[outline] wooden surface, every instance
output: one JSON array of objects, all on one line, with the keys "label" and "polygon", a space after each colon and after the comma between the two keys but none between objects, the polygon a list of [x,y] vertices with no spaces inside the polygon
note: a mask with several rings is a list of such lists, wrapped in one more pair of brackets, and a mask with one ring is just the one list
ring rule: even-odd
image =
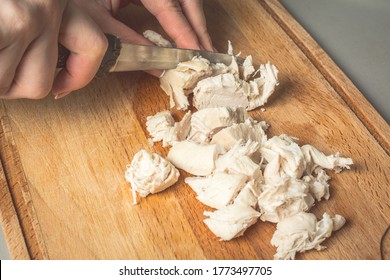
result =
[{"label": "wooden surface", "polygon": [[[5,101],[0,102],[0,134],[1,146],[0,199],[1,221],[13,259],[272,259],[276,249],[269,244],[276,225],[259,222],[248,230],[244,236],[229,242],[220,242],[202,223],[205,207],[195,199],[193,191],[183,183],[184,175],[174,186],[162,193],[147,197],[138,206],[133,206],[129,186],[124,179],[124,170],[134,154],[142,148],[164,155],[169,151],[158,144],[153,147],[148,146],[145,124],[146,117],[169,107],[169,100],[159,87],[159,80],[140,72],[111,74],[104,78],[95,80],[83,90],[57,101],[51,97],[38,101],[25,100]],[[280,69],[280,85],[263,112],[257,110],[251,113],[254,118],[266,120],[270,125],[269,136],[285,133],[299,138],[301,144],[310,143],[326,153],[340,152],[345,156],[352,157],[355,163],[351,170],[337,174],[331,173],[331,199],[316,204],[313,211],[318,217],[324,212],[341,214],[347,218],[347,225],[324,244],[329,248],[320,252],[313,251],[297,255],[301,259],[380,259],[380,240],[390,221],[390,128],[348,79],[300,26],[291,17],[277,1],[237,1],[207,0],[205,6],[209,29],[216,47],[221,51],[226,51],[227,40],[231,40],[236,51],[252,55],[256,63],[271,61]],[[142,31],[148,28],[160,31],[154,19],[141,8],[133,8],[120,16],[124,21]]]}]

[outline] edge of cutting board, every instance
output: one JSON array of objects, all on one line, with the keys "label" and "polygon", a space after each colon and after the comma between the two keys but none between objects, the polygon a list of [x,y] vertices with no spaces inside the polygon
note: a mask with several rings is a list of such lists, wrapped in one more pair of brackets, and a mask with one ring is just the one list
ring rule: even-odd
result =
[{"label": "edge of cutting board", "polygon": [[10,123],[4,104],[1,101],[0,106],[0,218],[11,259],[48,259],[48,256],[41,233],[39,228],[39,224],[31,198],[28,183],[22,166],[17,148],[15,144]]},{"label": "edge of cutting board", "polygon": [[[15,144],[10,123],[4,104],[0,101],[0,218],[12,259],[49,259],[38,221],[30,195],[29,185],[22,166],[17,148]],[[385,152],[390,156],[390,127],[380,115],[348,78],[314,40],[277,0],[257,0],[293,41],[303,52],[309,60],[318,70],[341,97],[378,142]]]}]

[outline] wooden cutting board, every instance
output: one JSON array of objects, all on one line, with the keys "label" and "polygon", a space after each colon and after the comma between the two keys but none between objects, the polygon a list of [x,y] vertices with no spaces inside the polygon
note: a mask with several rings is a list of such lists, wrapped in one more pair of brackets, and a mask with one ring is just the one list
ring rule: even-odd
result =
[{"label": "wooden cutting board", "polygon": [[[124,179],[125,168],[136,152],[143,148],[165,156],[168,150],[161,147],[160,143],[150,147],[147,140],[149,136],[145,128],[146,117],[169,108],[168,98],[159,87],[159,80],[141,72],[111,74],[94,81],[85,88],[61,100],[55,100],[51,97],[38,101],[26,100],[0,101],[1,124],[0,129],[1,152],[0,191],[1,220],[12,258],[21,259],[272,259],[276,249],[269,244],[275,228],[275,224],[259,222],[248,230],[244,236],[228,242],[220,242],[203,223],[205,207],[195,199],[194,192],[183,183],[184,171],[178,183],[164,192],[142,199],[139,205],[133,206],[129,186]],[[245,55],[252,55],[255,63],[273,62],[280,70],[280,85],[266,106],[266,111],[255,110],[250,116],[270,123],[269,136],[285,133],[299,138],[299,144],[309,143],[328,154],[338,151],[344,156],[352,157],[355,163],[352,169],[338,174],[331,172],[331,199],[316,204],[313,211],[319,218],[324,212],[344,215],[347,220],[347,225],[324,243],[328,248],[324,251],[299,254],[299,259],[380,259],[380,239],[390,223],[390,128],[343,73],[277,1],[271,0],[224,1],[220,0],[207,0],[205,6],[209,29],[216,47],[221,51],[227,51],[227,40],[232,40],[235,50]],[[122,19],[140,32],[148,28],[161,31],[153,17],[141,8],[132,7],[120,14]]]}]

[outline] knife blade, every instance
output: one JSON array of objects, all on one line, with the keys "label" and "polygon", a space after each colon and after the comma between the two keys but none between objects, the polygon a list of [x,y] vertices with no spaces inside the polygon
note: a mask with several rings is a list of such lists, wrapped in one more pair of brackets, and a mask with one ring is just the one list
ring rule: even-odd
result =
[{"label": "knife blade", "polygon": [[[106,34],[108,41],[108,47],[98,72],[96,76],[102,76],[110,72],[117,72],[143,70],[152,70],[157,69],[166,70],[175,68],[179,63],[190,60],[196,56],[200,56],[208,60],[212,63],[222,63],[228,65],[232,62],[232,56],[227,54],[218,53],[201,50],[183,49],[141,45],[130,44],[121,42],[120,39],[110,34]],[[64,68],[66,64],[66,61],[70,53],[66,48],[59,44],[59,50],[57,68]],[[237,63],[242,64],[244,59],[240,57],[236,57]]]}]

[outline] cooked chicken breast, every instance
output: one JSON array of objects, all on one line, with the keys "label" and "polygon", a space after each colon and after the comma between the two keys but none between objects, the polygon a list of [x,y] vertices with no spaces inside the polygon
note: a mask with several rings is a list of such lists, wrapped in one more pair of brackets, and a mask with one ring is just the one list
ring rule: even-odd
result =
[{"label": "cooked chicken breast", "polygon": [[339,172],[343,169],[349,169],[353,162],[351,158],[344,158],[339,156],[339,153],[332,155],[327,156],[314,147],[310,145],[305,145],[301,147],[301,149],[304,155],[306,165],[305,169],[307,174],[311,174],[313,170],[319,167],[332,170]]},{"label": "cooked chicken breast", "polygon": [[330,195],[329,189],[329,185],[328,180],[329,182],[330,178],[323,169],[318,168],[317,170],[316,168],[316,176],[311,175],[307,175],[302,178],[303,180],[309,187],[310,192],[317,201],[321,201],[322,199],[323,198],[327,200],[329,199]]},{"label": "cooked chicken breast", "polygon": [[187,110],[189,103],[187,96],[191,93],[197,82],[203,78],[207,77],[212,74],[212,70],[209,61],[205,59],[199,57],[195,57],[191,60],[186,62],[179,63],[176,69],[167,70],[160,79],[160,86],[164,91],[170,98],[170,106],[171,108],[175,107],[180,110]]},{"label": "cooked chicken breast", "polygon": [[[169,111],[163,111],[147,118],[146,125],[153,142],[163,141],[163,147],[172,146],[166,160],[156,154],[151,154],[143,150],[136,154],[125,172],[125,178],[131,185],[135,204],[137,192],[142,197],[164,190],[176,182],[180,174],[175,166],[195,176],[186,178],[185,182],[195,191],[197,199],[205,205],[217,210],[203,212],[207,218],[203,221],[214,234],[222,240],[230,240],[244,234],[245,230],[259,220],[277,223],[277,228],[271,242],[277,249],[274,259],[294,259],[297,252],[302,252],[313,249],[320,250],[326,248],[320,244],[334,232],[344,225],[345,220],[340,214],[332,218],[326,213],[319,222],[315,215],[308,212],[316,201],[330,198],[329,183],[330,178],[324,169],[330,169],[338,172],[344,169],[349,169],[353,162],[351,158],[342,158],[339,154],[327,155],[310,145],[299,146],[296,138],[284,134],[268,139],[266,133],[268,126],[264,121],[259,122],[252,119],[246,112],[265,105],[278,84],[278,69],[270,63],[264,64],[257,69],[253,66],[252,56],[247,56],[243,64],[239,66],[230,41],[228,41],[228,52],[231,56],[231,63],[227,65],[219,63],[213,64],[201,57],[194,57],[191,61],[182,62],[174,69],[166,71],[160,79],[161,87],[170,98],[170,106],[182,110],[187,110],[190,106],[188,96],[193,93],[193,105],[198,111],[192,113],[188,111],[180,121],[176,122]],[[153,31],[145,31],[144,36],[159,46],[170,46],[169,42]]]},{"label": "cooked chicken breast", "polygon": [[257,208],[258,202],[258,198],[261,192],[261,185],[258,181],[252,180],[248,182],[245,185],[234,200],[233,204],[240,204],[249,206],[255,209]]},{"label": "cooked chicken breast", "polygon": [[266,183],[272,183],[272,181],[277,181],[285,174],[293,178],[302,178],[303,175],[311,175],[315,169],[320,168],[332,169],[338,172],[345,168],[349,169],[353,163],[352,159],[340,157],[338,153],[327,156],[311,145],[305,145],[301,147],[295,142],[295,138],[282,134],[282,135],[273,137],[267,141],[265,143],[261,149],[262,154],[268,163],[265,168],[264,172],[264,176]]},{"label": "cooked chicken breast", "polygon": [[262,212],[261,220],[275,223],[279,222],[288,217],[295,215],[299,213],[308,211],[313,205],[315,200],[310,193],[310,187],[301,180],[289,177],[290,176],[283,176],[278,183],[268,184],[264,185],[261,193],[258,198],[258,203],[261,214]]},{"label": "cooked chicken breast", "polygon": [[174,125],[175,121],[170,112],[170,111],[165,110],[167,111],[163,111],[159,112],[152,116],[148,116],[147,119],[146,123],[146,127],[149,133],[152,137],[152,141],[155,142],[162,141],[166,132],[168,128],[172,127]]},{"label": "cooked chicken breast", "polygon": [[143,32],[143,36],[147,39],[149,40],[156,45],[162,47],[172,47],[172,43],[167,40],[164,38],[158,33],[154,31],[150,30],[147,30]]},{"label": "cooked chicken breast", "polygon": [[197,199],[204,204],[213,208],[219,209],[232,203],[236,197],[238,193],[242,190],[245,185],[247,178],[247,176],[239,174],[215,173],[208,177],[189,177],[184,180],[197,194]]},{"label": "cooked chicken breast", "polygon": [[248,110],[252,110],[258,107],[262,106],[268,101],[269,97],[273,94],[275,89],[278,84],[278,70],[273,64],[268,63],[264,65],[260,65],[260,78],[256,78],[253,82],[250,83],[250,90],[248,93],[248,97],[249,103]]},{"label": "cooked chicken breast", "polygon": [[262,154],[264,158],[268,163],[264,171],[264,177],[266,183],[278,182],[283,175],[287,175],[293,178],[301,178],[305,167],[304,156],[298,144],[295,143],[294,139],[286,135],[282,135],[278,136],[274,136],[265,143],[261,149]]},{"label": "cooked chicken breast", "polygon": [[268,126],[265,122],[257,122],[250,118],[247,118],[244,123],[236,123],[226,127],[222,129],[218,132],[213,135],[211,142],[223,146],[227,150],[231,149],[235,145],[237,141],[241,140],[245,143],[249,140],[255,141],[260,144],[261,148],[267,140],[267,136],[265,132]]},{"label": "cooked chicken breast", "polygon": [[222,240],[227,241],[237,237],[242,236],[247,228],[256,223],[260,215],[260,213],[256,211],[251,207],[244,204],[237,203],[239,204],[231,204],[213,212],[205,211],[204,215],[208,217],[208,218],[204,220],[205,223],[214,234]]},{"label": "cooked chicken breast", "polygon": [[178,168],[182,169],[186,171],[191,174],[198,176],[207,176],[211,174],[215,169],[215,162],[219,155],[226,151],[220,146],[215,144],[204,145],[206,144],[199,144],[186,140],[184,141],[178,142],[173,145],[168,154],[167,159]]},{"label": "cooked chicken breast", "polygon": [[216,164],[215,172],[222,172],[236,174],[243,174],[247,176],[251,179],[262,180],[262,173],[259,165],[254,162],[251,158],[254,153],[259,150],[259,143],[249,140],[244,144],[242,140],[240,140],[226,153],[221,156],[217,159]]},{"label": "cooked chicken breast", "polygon": [[253,60],[251,55],[248,55],[244,61],[243,65],[242,76],[245,81],[248,81],[253,74],[255,73],[255,69],[253,65]]},{"label": "cooked chicken breast", "polygon": [[188,139],[195,142],[200,143],[209,143],[214,134],[220,130],[224,128],[238,123],[242,123],[249,118],[244,108],[238,107],[219,107],[217,108],[210,108],[202,109],[194,113],[193,114],[191,120],[191,130]]},{"label": "cooked chicken breast", "polygon": [[268,64],[260,66],[260,77],[248,82],[240,78],[239,76],[232,73],[226,73],[205,78],[198,82],[193,91],[194,93],[193,103],[194,107],[198,109],[222,106],[238,106],[246,108],[248,110],[252,110],[265,104],[273,92],[278,82],[277,77],[278,71],[276,67],[268,63]]},{"label": "cooked chicken breast", "polygon": [[180,141],[184,141],[187,137],[190,131],[191,127],[190,123],[192,114],[191,111],[187,111],[187,113],[185,114],[180,122],[175,122],[174,125],[166,128],[163,138],[163,147],[171,146],[176,142]]},{"label": "cooked chicken breast", "polygon": [[219,107],[232,107],[236,106],[246,108],[250,105],[247,97],[247,93],[249,89],[246,84],[240,82],[240,80],[236,78],[234,74],[230,73],[225,73],[219,75],[206,78],[199,81],[194,89],[193,105],[198,110],[206,108]]},{"label": "cooked chicken breast", "polygon": [[125,172],[125,178],[131,185],[131,189],[133,193],[133,203],[136,204],[136,192],[138,192],[141,197],[146,197],[147,195],[156,193],[164,190],[176,183],[179,177],[179,172],[171,163],[155,153],[151,154],[145,150],[141,150],[136,154],[135,154],[131,163],[127,168]]},{"label": "cooked chicken breast", "polygon": [[332,232],[340,229],[345,223],[345,218],[337,214],[333,219],[325,212],[321,221],[317,221],[315,214],[301,212],[296,215],[290,217],[283,220],[277,224],[277,228],[272,238],[271,243],[273,246],[277,247],[277,252],[274,256],[275,259],[283,259],[287,260],[294,259],[297,252],[302,252],[313,249],[322,250],[327,247],[320,245],[324,240],[332,235]]}]

